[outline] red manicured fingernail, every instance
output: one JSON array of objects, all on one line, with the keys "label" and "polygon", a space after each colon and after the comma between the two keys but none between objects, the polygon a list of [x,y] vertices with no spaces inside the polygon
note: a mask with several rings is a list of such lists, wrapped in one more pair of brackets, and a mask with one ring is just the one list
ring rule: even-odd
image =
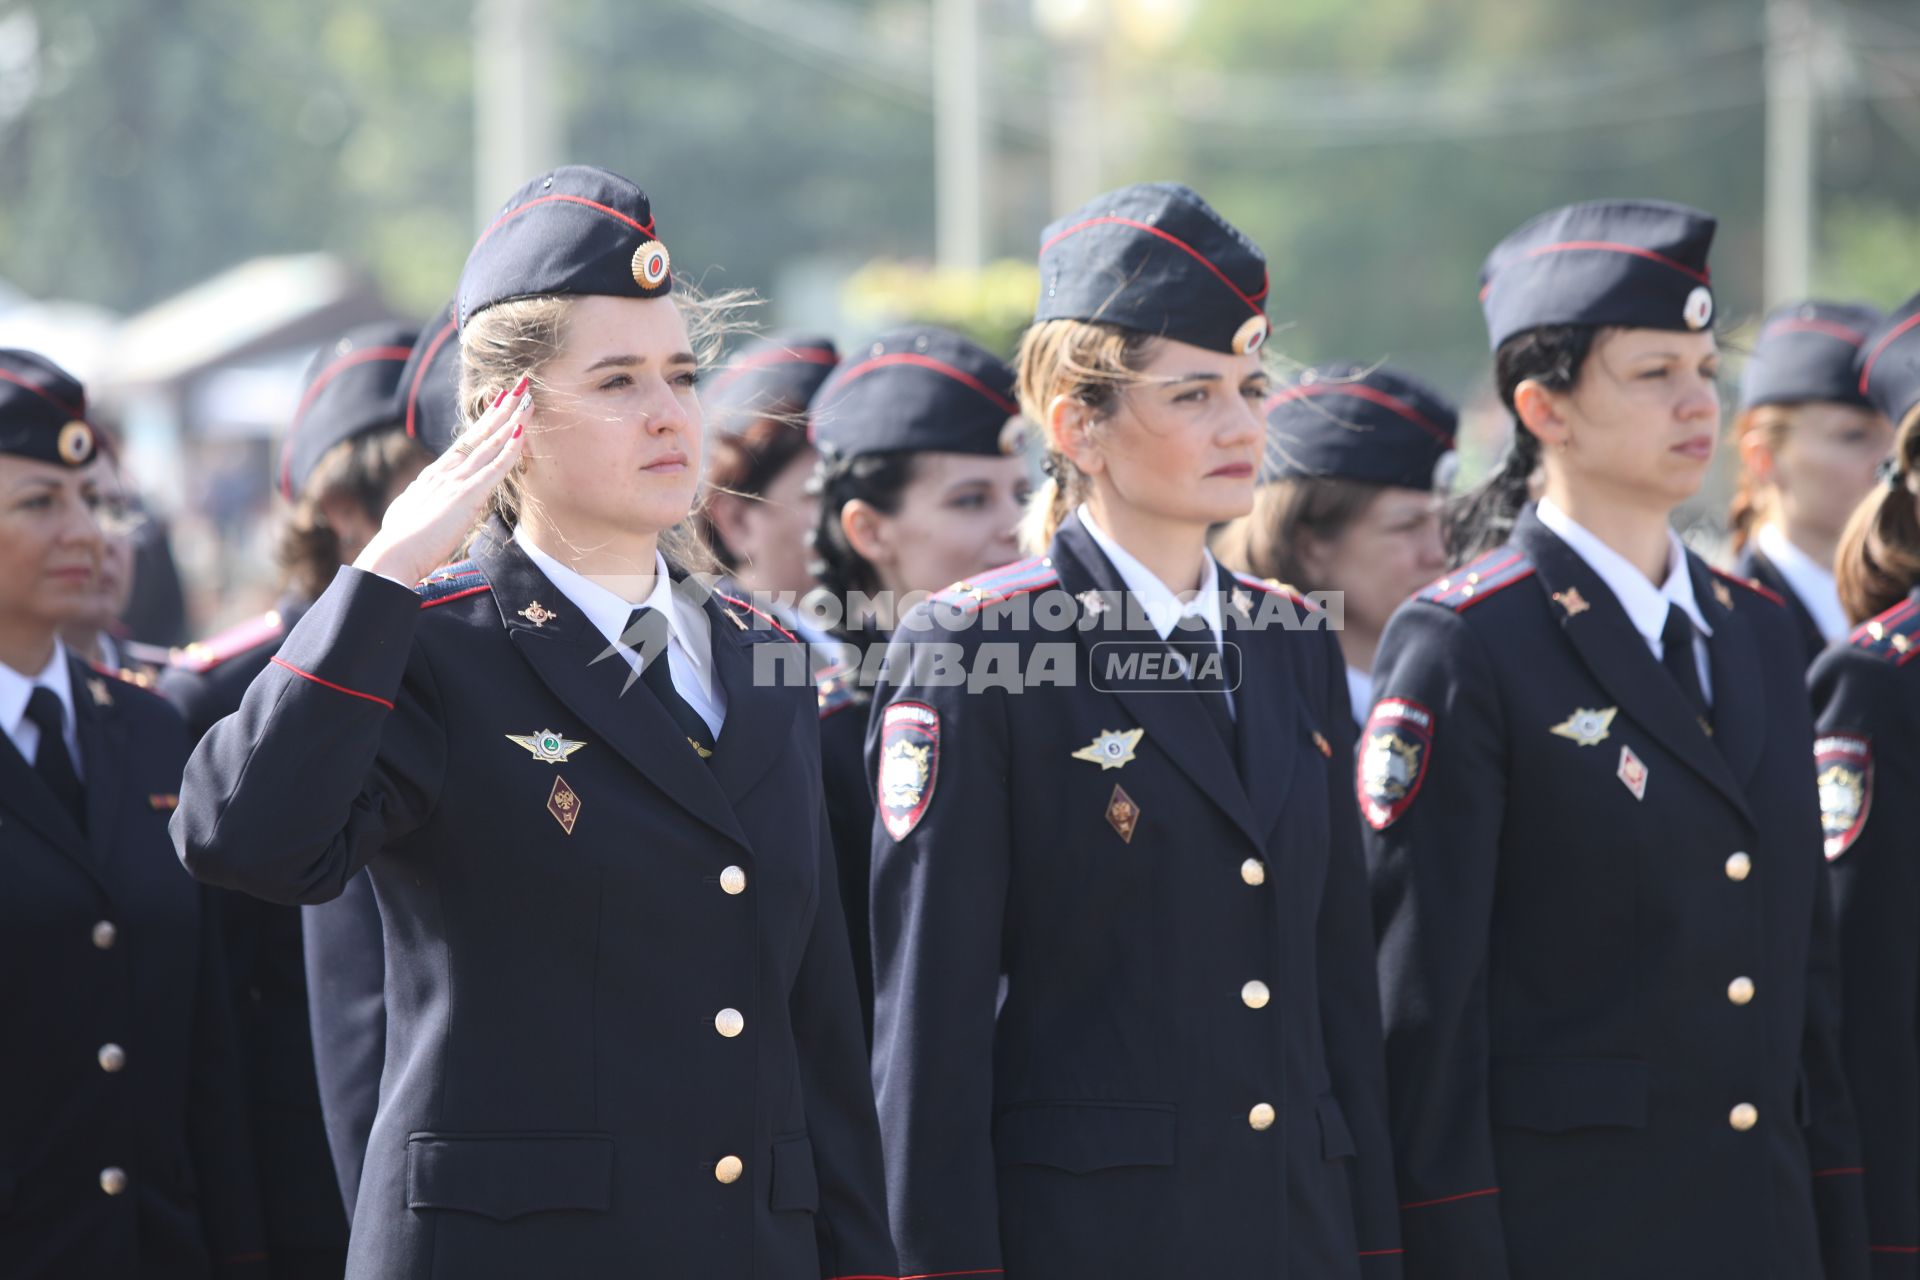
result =
[{"label": "red manicured fingernail", "polygon": [[529,378],[523,375],[514,389],[512,394],[517,397],[523,394],[529,385]]},{"label": "red manicured fingernail", "polygon": [[516,425],[511,438],[516,439],[520,438],[524,431],[524,423]]},{"label": "red manicured fingernail", "polygon": [[509,389],[503,389],[496,398],[493,403],[493,407],[498,407],[506,399],[509,394]]}]

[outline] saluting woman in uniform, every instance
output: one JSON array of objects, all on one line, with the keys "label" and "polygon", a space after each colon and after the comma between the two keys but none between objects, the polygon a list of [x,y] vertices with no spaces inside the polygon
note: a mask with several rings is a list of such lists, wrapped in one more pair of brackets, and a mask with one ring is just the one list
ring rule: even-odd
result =
[{"label": "saluting woman in uniform", "polygon": [[[861,1034],[822,804],[812,700],[800,647],[745,608],[684,586],[695,543],[681,527],[696,496],[701,448],[697,357],[646,198],[632,183],[599,169],[567,166],[528,182],[479,237],[458,294],[468,432],[393,504],[379,532],[298,624],[234,715],[217,725],[194,755],[174,834],[184,860],[201,877],[282,901],[325,901],[369,865],[386,930],[388,1060],[354,1214],[350,1277],[606,1275],[638,1265],[663,1274],[808,1278],[893,1273]],[[468,561],[435,570],[491,506]]]},{"label": "saluting woman in uniform", "polygon": [[821,459],[813,481],[820,505],[811,540],[817,582],[840,604],[842,661],[820,674],[818,698],[826,798],[866,1026],[872,1028],[872,975],[868,912],[870,855],[875,809],[863,758],[871,684],[895,621],[915,599],[1018,558],[1017,527],[1030,488],[1013,373],[1004,361],[955,332],[917,326],[875,338],[819,389],[813,402],[811,433]]},{"label": "saluting woman in uniform", "polygon": [[1826,853],[1833,879],[1844,978],[1843,1032],[1847,1074],[1860,1124],[1870,1248],[1876,1277],[1910,1277],[1920,1270],[1920,938],[1920,862],[1914,836],[1920,829],[1920,667],[1911,660],[1920,650],[1920,385],[1920,297],[1915,297],[1864,339],[1856,363],[1855,386],[1900,429],[1881,483],[1852,516],[1841,541],[1837,566],[1840,595],[1850,618],[1861,625],[1818,659],[1809,676],[1816,721],[1815,758]]},{"label": "saluting woman in uniform", "polygon": [[1258,250],[1188,188],[1160,183],[1114,191],[1048,228],[1040,253],[1042,300],[1018,360],[1021,407],[1046,430],[1051,481],[1033,498],[1030,545],[1045,553],[960,584],[908,616],[894,636],[869,723],[868,766],[878,794],[872,889],[876,990],[874,1063],[902,1273],[1058,1276],[1284,1275],[1323,1278],[1397,1274],[1377,1004],[1358,834],[1345,781],[1352,738],[1340,649],[1296,599],[1221,570],[1205,549],[1207,528],[1249,510],[1263,434],[1266,263]]},{"label": "saluting woman in uniform", "polygon": [[1742,373],[1740,411],[1730,432],[1741,461],[1739,484],[1729,515],[1736,554],[1734,574],[1759,582],[1787,602],[1809,665],[1825,646],[1847,634],[1848,623],[1834,579],[1835,552],[1849,515],[1873,489],[1876,468],[1891,446],[1893,427],[1860,393],[1854,367],[1866,335],[1882,320],[1879,311],[1861,305],[1809,302],[1782,307],[1767,317]]},{"label": "saluting woman in uniform", "polygon": [[189,745],[178,716],[156,696],[83,664],[62,644],[59,633],[95,608],[103,546],[102,515],[111,502],[80,383],[36,353],[0,350],[0,975],[0,1025],[6,1028],[0,1078],[0,1274],[25,1277],[128,1277],[177,1280],[266,1275],[241,1075],[216,932],[202,909],[202,894],[172,858],[166,831]]},{"label": "saluting woman in uniform", "polygon": [[[1519,423],[1505,461],[1465,507],[1465,542],[1496,546],[1403,605],[1385,632],[1356,775],[1372,871],[1408,1276],[1486,1279],[1858,1277],[1865,1269],[1853,1116],[1838,1069],[1833,944],[1815,801],[1803,752],[1812,726],[1794,687],[1801,656],[1790,617],[1773,596],[1712,571],[1673,534],[1668,516],[1702,484],[1718,430],[1718,365],[1707,257],[1715,220],[1677,204],[1609,200],[1558,209],[1529,222],[1495,247],[1481,274],[1499,394]],[[1525,507],[1529,478],[1545,472],[1538,508]]]},{"label": "saluting woman in uniform", "polygon": [[1385,625],[1397,606],[1446,567],[1440,513],[1453,468],[1457,412],[1442,396],[1415,378],[1386,368],[1334,365],[1308,369],[1268,401],[1266,450],[1252,512],[1229,523],[1214,538],[1214,549],[1228,567],[1261,578],[1274,578],[1306,593],[1338,592],[1342,598],[1341,642],[1353,719],[1362,722],[1371,706],[1371,667]]}]

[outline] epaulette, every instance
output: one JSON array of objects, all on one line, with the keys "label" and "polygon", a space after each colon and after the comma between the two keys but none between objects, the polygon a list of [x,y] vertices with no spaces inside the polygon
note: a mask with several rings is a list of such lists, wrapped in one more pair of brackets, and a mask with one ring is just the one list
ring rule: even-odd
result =
[{"label": "epaulette", "polygon": [[1031,557],[999,568],[969,580],[956,583],[931,597],[933,603],[974,608],[1057,584],[1060,579],[1049,557]]},{"label": "epaulette", "polygon": [[283,636],[286,629],[279,611],[270,611],[260,616],[236,625],[205,640],[191,643],[172,655],[170,666],[201,675],[224,662]]},{"label": "epaulette", "polygon": [[[1786,608],[1786,601],[1777,593],[1754,579],[1740,577],[1709,565],[1710,572],[1717,579],[1738,586],[1761,596],[1777,606]],[[1722,604],[1727,607],[1732,607],[1723,599]]]},{"label": "epaulette", "polygon": [[1274,578],[1259,578],[1235,571],[1231,574],[1237,582],[1243,586],[1285,598],[1298,607],[1318,612],[1319,606],[1309,600],[1295,588]]},{"label": "epaulette", "polygon": [[867,704],[871,699],[871,693],[860,685],[857,669],[850,664],[842,663],[822,671],[816,678],[819,717],[823,720],[849,707]]},{"label": "epaulette", "polygon": [[1883,612],[1854,630],[1849,638],[1852,647],[1901,666],[1920,651],[1920,609],[1910,598]]},{"label": "epaulette", "polygon": [[[797,643],[799,638],[770,614],[739,598],[716,591],[714,597],[738,609],[743,610],[761,619],[784,639]],[[764,634],[764,629],[752,627],[736,613],[722,609],[738,628],[751,634],[758,632]]]},{"label": "epaulette", "polygon": [[429,608],[492,589],[484,574],[471,559],[442,567],[414,586],[413,590],[421,600],[421,609]]},{"label": "epaulette", "polygon": [[1458,568],[1416,593],[1415,599],[1436,604],[1460,612],[1492,595],[1532,576],[1536,568],[1524,552],[1508,546],[1495,549]]}]

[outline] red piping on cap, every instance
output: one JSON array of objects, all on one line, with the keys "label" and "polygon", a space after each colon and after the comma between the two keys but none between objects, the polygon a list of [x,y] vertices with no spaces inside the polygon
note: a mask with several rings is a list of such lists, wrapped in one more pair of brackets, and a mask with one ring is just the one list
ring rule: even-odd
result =
[{"label": "red piping on cap", "polygon": [[403,362],[411,355],[411,348],[394,346],[363,348],[343,356],[324,368],[305,392],[293,416],[283,448],[280,482],[280,490],[284,498],[292,499],[290,469],[293,438],[312,402],[321,389],[339,373],[349,367],[375,360],[395,360]]},{"label": "red piping on cap", "polygon": [[1832,337],[1856,347],[1860,346],[1865,340],[1865,334],[1836,323],[1815,318],[1786,318],[1775,322],[1765,327],[1760,336],[1761,342],[1777,334],[1796,332],[1810,332]]},{"label": "red piping on cap", "polygon": [[805,363],[829,367],[838,363],[838,356],[832,351],[818,347],[772,348],[729,365],[714,381],[715,387],[726,384],[741,374],[754,369],[778,364]]},{"label": "red piping on cap", "polygon": [[[1660,253],[1625,243],[1606,241],[1583,241],[1561,242],[1543,246],[1527,251],[1526,257],[1533,258],[1552,253],[1571,251],[1596,251],[1621,253],[1646,259],[1679,272],[1703,285],[1711,285],[1710,272],[1694,269]],[[1484,301],[1491,290],[1493,279],[1480,290],[1479,298]]]},{"label": "red piping on cap", "polygon": [[610,216],[624,223],[644,235],[654,236],[654,224],[652,220],[643,225],[627,215],[609,206],[577,196],[562,194],[552,194],[539,197],[501,215],[484,230],[476,242],[476,247],[502,224],[539,205],[555,201],[569,202],[585,206]]},{"label": "red piping on cap", "polygon": [[939,360],[914,353],[904,352],[874,357],[853,366],[842,374],[839,385],[843,387],[854,380],[882,367],[902,364],[929,369],[966,385],[1012,416],[1019,413],[1017,404],[970,374]]},{"label": "red piping on cap", "polygon": [[421,385],[439,349],[458,330],[457,320],[451,320],[428,344],[423,354],[421,365],[408,390],[405,421],[405,432],[410,439],[417,439],[416,423],[418,396]]},{"label": "red piping on cap", "polygon": [[1392,395],[1359,383],[1325,382],[1286,388],[1269,399],[1264,410],[1269,413],[1280,404],[1303,398],[1334,394],[1343,394],[1374,403],[1390,410],[1449,447],[1453,446],[1454,438],[1410,405]]},{"label": "red piping on cap", "polygon": [[74,419],[85,418],[80,409],[59,399],[43,389],[19,377],[4,370],[0,370],[0,379],[17,385],[40,397]]},{"label": "red piping on cap", "polygon": [[1105,216],[1084,221],[1062,231],[1044,243],[1039,251],[1042,256],[1058,242],[1080,231],[1096,226],[1109,224],[1126,226],[1148,233],[1172,244],[1188,254],[1201,264],[1256,314],[1264,313],[1259,301],[1266,297],[1270,289],[1270,279],[1263,278],[1263,285],[1258,292],[1250,296],[1233,283],[1218,267],[1197,250],[1178,238],[1158,228],[1136,220],[1114,216]]},{"label": "red piping on cap", "polygon": [[1920,324],[1920,312],[1902,322],[1894,328],[1877,344],[1864,363],[1863,370],[1859,383],[1859,390],[1862,395],[1867,395],[1872,369],[1878,359],[1893,342],[1904,333]]}]

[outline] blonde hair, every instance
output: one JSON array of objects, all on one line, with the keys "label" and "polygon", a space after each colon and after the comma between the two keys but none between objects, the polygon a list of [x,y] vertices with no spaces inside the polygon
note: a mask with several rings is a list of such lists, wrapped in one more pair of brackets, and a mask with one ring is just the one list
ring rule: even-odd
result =
[{"label": "blonde hair", "polygon": [[1252,511],[1223,525],[1212,539],[1212,550],[1219,561],[1231,569],[1264,579],[1275,579],[1305,591],[1337,589],[1340,584],[1318,581],[1306,566],[1304,552],[1310,538],[1329,543],[1339,538],[1354,521],[1362,517],[1383,491],[1384,486],[1340,477],[1289,476],[1257,487]]},{"label": "blonde hair", "polygon": [[1857,624],[1901,602],[1920,579],[1920,486],[1920,405],[1905,417],[1896,435],[1893,458],[1899,474],[1893,481],[1878,484],[1852,513],[1843,532],[1836,555],[1836,579],[1841,600],[1851,622]]},{"label": "blonde hair", "polygon": [[[1102,322],[1059,319],[1034,324],[1023,334],[1016,358],[1018,399],[1024,416],[1047,431],[1049,405],[1064,395],[1088,407],[1096,422],[1107,417],[1118,394],[1143,380],[1140,372],[1151,359],[1159,339],[1145,333]],[[1019,528],[1020,545],[1029,554],[1042,554],[1062,522],[1085,498],[1090,485],[1088,477],[1047,437],[1045,461],[1047,477],[1030,498]]]},{"label": "blonde hair", "polygon": [[[1757,526],[1771,518],[1776,501],[1773,484],[1761,482],[1743,463],[1738,478],[1738,487],[1730,504],[1728,518],[1733,548],[1737,551],[1745,546]],[[1741,441],[1750,433],[1759,433],[1767,450],[1776,457],[1786,444],[1787,437],[1797,418],[1797,404],[1768,403],[1745,409],[1736,418],[1728,435],[1737,452]]]},{"label": "blonde hair", "polygon": [[[524,375],[540,388],[542,371],[563,350],[568,337],[576,298],[568,295],[546,295],[500,302],[471,317],[461,331],[460,401],[463,438],[501,395]],[[739,314],[753,301],[745,291],[730,291],[707,298],[677,281],[672,297],[685,323],[698,365],[704,371],[714,366],[729,335],[747,329]],[[707,491],[703,486],[686,518],[659,534],[659,550],[671,565],[685,572],[718,573],[724,568],[698,533]],[[524,489],[525,459],[494,490],[488,509],[510,527],[516,524],[530,498]]]}]

